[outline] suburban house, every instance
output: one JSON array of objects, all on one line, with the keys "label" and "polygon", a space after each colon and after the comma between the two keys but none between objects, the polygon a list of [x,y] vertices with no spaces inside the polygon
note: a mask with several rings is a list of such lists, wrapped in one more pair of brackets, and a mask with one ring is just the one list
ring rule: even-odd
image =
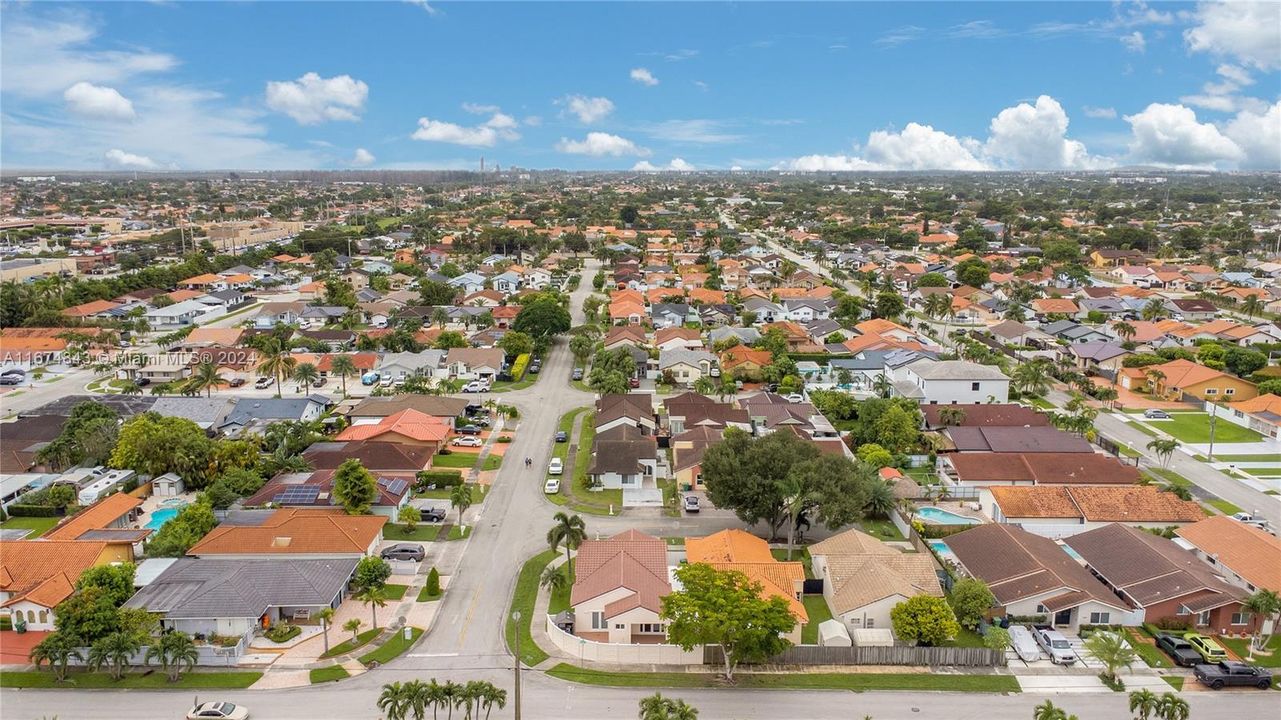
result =
[{"label": "suburban house", "polygon": [[654,434],[644,434],[634,426],[623,424],[595,434],[591,459],[587,474],[593,485],[609,489],[654,487],[659,462],[657,445]]},{"label": "suburban house", "polygon": [[49,540],[68,541],[75,540],[109,543],[115,552],[131,558],[142,555],[142,542],[151,534],[151,530],[134,527],[143,500],[123,492],[116,492],[99,500],[75,515],[65,520],[39,538],[42,541]]},{"label": "suburban house", "polygon": [[1043,485],[1132,485],[1139,482],[1141,474],[1137,468],[1106,455],[1090,452],[966,452],[960,453],[940,454],[937,465],[938,472],[949,481],[963,487],[1003,485],[1020,486]]},{"label": "suburban house", "polygon": [[446,419],[425,414],[413,409],[406,409],[382,418],[371,418],[354,423],[337,434],[334,440],[341,441],[359,441],[359,440],[396,443],[428,450],[433,454],[439,450],[449,436],[451,425]]},{"label": "suburban house", "polygon": [[629,426],[636,429],[643,435],[652,435],[656,433],[658,425],[653,408],[653,396],[647,393],[605,394],[595,401],[595,428],[598,435],[620,426]]},{"label": "suburban house", "polygon": [[737,408],[727,403],[721,403],[699,393],[687,392],[664,399],[663,405],[667,412],[667,430],[674,436],[684,433],[688,429],[703,427],[721,429],[732,426],[749,433],[753,431],[752,419],[746,408]]},{"label": "suburban house", "polygon": [[1048,426],[1016,427],[981,426],[950,426],[941,432],[948,445],[944,450],[953,450],[960,453],[973,452],[1017,453],[1092,453],[1095,449],[1083,438]]},{"label": "suburban house", "polygon": [[275,422],[296,421],[308,422],[318,419],[324,412],[329,403],[328,399],[320,396],[307,396],[295,398],[268,398],[242,397],[238,399],[234,408],[226,416],[217,429],[224,434],[230,436],[242,435],[248,432],[260,430]]},{"label": "suburban house", "polygon": [[1012,523],[1037,534],[1055,538],[1068,537],[1116,522],[1143,528],[1161,529],[1188,525],[1204,518],[1204,513],[1197,503],[1183,500],[1152,485],[1038,485],[1031,486],[993,486],[984,488],[980,493],[980,503],[989,516],[998,523]]},{"label": "suburban house", "polygon": [[700,425],[689,430],[672,436],[669,442],[673,452],[673,475],[678,487],[684,490],[703,490],[701,462],[708,448],[721,441],[723,434],[722,430],[704,425]]},{"label": "suburban house", "polygon": [[[319,469],[313,472],[290,473],[277,476],[268,482],[256,493],[243,501],[244,507],[331,507],[339,504],[333,493],[335,469]],[[407,505],[413,496],[412,490],[416,477],[415,471],[371,472],[375,476],[376,494],[370,505],[370,513],[388,518],[389,522],[398,522],[400,510]]]},{"label": "suburban house", "polygon": [[1117,595],[1135,606],[1145,622],[1154,623],[1168,619],[1183,620],[1196,629],[1220,635],[1252,632],[1262,620],[1243,610],[1242,605],[1249,592],[1220,578],[1211,567],[1172,541],[1143,530],[1119,524],[1112,524],[1072,537],[1069,543],[1096,576]]},{"label": "suburban house", "polygon": [[696,382],[701,378],[710,374],[711,369],[716,366],[717,360],[715,355],[705,350],[672,349],[660,351],[658,363],[660,372],[665,374],[670,373],[675,382],[690,385]]},{"label": "suburban house", "polygon": [[144,610],[156,616],[163,629],[210,636],[239,637],[256,630],[291,620],[309,620],[319,610],[339,607],[360,559],[353,557],[319,559],[277,558],[247,562],[229,559],[179,558],[147,583],[125,603],[124,607]]},{"label": "suburban house", "polygon": [[1119,374],[1121,387],[1131,390],[1146,390],[1151,386],[1154,396],[1167,399],[1177,399],[1187,396],[1205,400],[1239,401],[1252,399],[1258,395],[1257,387],[1253,383],[1227,373],[1207,367],[1186,359],[1178,359],[1163,364],[1137,368],[1123,368]]},{"label": "suburban house", "polygon": [[1281,539],[1262,530],[1225,516],[1214,516],[1177,529],[1174,543],[1193,552],[1198,558],[1207,563],[1226,580],[1252,593],[1262,589],[1281,593]]},{"label": "suburban house", "polygon": [[647,336],[644,329],[636,325],[611,326],[603,339],[602,345],[605,350],[612,350],[620,346],[629,345],[635,347],[647,347]]},{"label": "suburban house", "polygon": [[104,542],[69,540],[0,540],[0,615],[7,614],[16,623],[20,617],[30,631],[51,631],[55,629],[53,609],[73,593],[76,581],[85,570],[98,566],[133,561],[133,556],[127,547]]},{"label": "suburban house", "polygon": [[376,420],[389,416],[406,409],[412,409],[423,414],[451,420],[464,417],[469,401],[465,398],[411,394],[403,394],[389,397],[370,397],[360,400],[344,414],[355,424]]},{"label": "suburban house", "polygon": [[705,537],[687,537],[685,543],[686,560],[691,563],[699,562],[708,564],[719,570],[731,570],[741,572],[752,581],[761,585],[763,598],[780,597],[786,600],[791,611],[797,622],[792,631],[784,635],[795,644],[800,644],[802,626],[810,620],[801,599],[805,577],[803,564],[797,561],[781,562],[774,558],[766,541],[742,530],[727,529]]},{"label": "suburban house", "polygon": [[1230,403],[1227,407],[1230,412],[1219,415],[1224,419],[1255,431],[1267,437],[1281,438],[1281,396],[1269,393],[1246,400]]},{"label": "suburban house", "polygon": [[894,375],[894,387],[896,394],[918,400],[922,405],[937,404],[975,404],[991,402],[1004,403],[1008,401],[1009,378],[996,367],[961,360],[941,361],[922,358],[899,369]]},{"label": "suburban house", "polygon": [[383,442],[368,440],[350,440],[352,441],[315,442],[301,454],[314,470],[336,470],[345,460],[354,459],[372,473],[384,472],[389,473],[406,472],[411,474],[429,468],[433,454],[433,448],[394,442]]},{"label": "suburban house", "polygon": [[810,546],[811,560],[815,575],[823,580],[823,596],[834,618],[840,620],[851,633],[859,629],[891,627],[890,611],[897,604],[917,595],[944,596],[932,557],[925,553],[904,553],[860,531],[851,529]]},{"label": "suburban house", "polygon": [[494,380],[505,368],[505,354],[500,348],[472,348],[453,348],[447,351],[444,362],[450,376],[462,379],[485,379]]},{"label": "suburban house", "polygon": [[927,405],[921,407],[925,429],[935,430],[950,426],[977,427],[1044,427],[1050,425],[1049,417],[1033,408],[1018,404],[983,404],[956,408],[945,409],[947,406]]},{"label": "suburban house", "polygon": [[1080,625],[1139,625],[1143,619],[1142,614],[1133,612],[1127,603],[1116,596],[1084,567],[1067,554],[1055,541],[1007,524],[986,524],[948,537],[945,542],[966,573],[987,583],[997,601],[1000,611],[1006,615],[1019,617],[1042,616],[1054,627],[1076,630]]},{"label": "suburban house", "polygon": [[575,561],[575,580],[570,593],[570,603],[575,619],[574,631],[577,636],[586,640],[615,643],[662,643],[665,639],[665,624],[660,620],[661,598],[671,593],[666,545],[663,540],[634,530],[630,530],[602,540],[584,539],[577,551]]},{"label": "suburban house", "polygon": [[356,558],[375,553],[388,518],[378,515],[347,515],[341,508],[285,508],[276,511],[262,525],[250,526],[219,525],[188,550],[187,555],[206,558],[253,560],[281,557],[308,558]]}]

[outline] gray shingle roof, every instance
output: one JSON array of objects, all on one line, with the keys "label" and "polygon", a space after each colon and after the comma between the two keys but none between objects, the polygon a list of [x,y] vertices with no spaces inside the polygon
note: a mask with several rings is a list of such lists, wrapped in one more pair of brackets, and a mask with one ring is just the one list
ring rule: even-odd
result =
[{"label": "gray shingle roof", "polygon": [[125,603],[125,607],[145,609],[150,612],[164,613],[167,618],[228,618],[259,617],[271,606],[309,606],[328,605],[344,588],[359,560],[355,558],[316,560],[220,560],[182,557]]}]

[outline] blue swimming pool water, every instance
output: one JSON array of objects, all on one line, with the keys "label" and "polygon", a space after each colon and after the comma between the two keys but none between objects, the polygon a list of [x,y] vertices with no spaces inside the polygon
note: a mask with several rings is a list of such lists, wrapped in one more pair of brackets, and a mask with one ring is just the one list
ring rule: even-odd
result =
[{"label": "blue swimming pool water", "polygon": [[969,524],[977,524],[980,522],[973,518],[960,515],[932,506],[927,506],[919,509],[917,515],[924,520],[935,523],[948,525]]},{"label": "blue swimming pool water", "polygon": [[171,507],[162,507],[155,510],[144,527],[153,530],[158,530],[166,523],[179,513],[181,506],[173,506]]}]

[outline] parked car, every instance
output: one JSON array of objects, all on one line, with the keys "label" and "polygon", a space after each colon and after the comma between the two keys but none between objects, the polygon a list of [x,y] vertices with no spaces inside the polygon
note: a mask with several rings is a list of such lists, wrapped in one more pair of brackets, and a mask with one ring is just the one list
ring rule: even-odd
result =
[{"label": "parked car", "polygon": [[1032,662],[1042,659],[1042,654],[1039,643],[1035,639],[1031,630],[1025,626],[1019,625],[1011,625],[1008,630],[1011,646],[1015,651],[1019,658],[1026,662]]},{"label": "parked car", "polygon": [[380,376],[379,372],[371,371],[361,375],[361,383],[365,386],[371,386],[379,382]]},{"label": "parked car", "polygon": [[234,378],[229,381],[229,387],[234,388],[238,388],[243,386],[246,384],[246,380],[243,378]]},{"label": "parked car", "polygon": [[479,380],[475,380],[468,383],[463,387],[462,392],[467,393],[479,393],[488,392],[491,388],[489,381]]},{"label": "parked car", "polygon": [[1053,664],[1072,665],[1079,659],[1072,649],[1071,644],[1063,634],[1048,626],[1034,626],[1033,631],[1034,637],[1043,650],[1049,654]]},{"label": "parked car", "polygon": [[381,558],[385,560],[407,560],[420,562],[425,559],[425,551],[423,546],[419,544],[409,543],[400,543],[382,550],[380,554]]},{"label": "parked car", "polygon": [[474,424],[469,424],[455,429],[457,433],[463,435],[471,435],[475,436],[480,434],[481,428]]},{"label": "parked car", "polygon": [[563,474],[563,461],[559,458],[552,458],[548,467],[548,474],[557,476]]},{"label": "parked car", "polygon": [[1227,660],[1228,657],[1225,649],[1215,641],[1209,637],[1195,632],[1184,633],[1184,638],[1202,657],[1207,663],[1215,663]]},{"label": "parked car", "polygon": [[143,387],[147,386],[151,384],[151,379],[144,377],[145,378],[140,378],[136,380],[135,384],[139,386],[139,387]]},{"label": "parked car", "polygon": [[312,383],[312,388],[319,388],[324,387],[325,383],[326,383],[326,379],[321,377],[317,377]]},{"label": "parked car", "polygon": [[544,490],[545,494],[558,494],[560,489],[560,478],[550,478],[545,483]]},{"label": "parked car", "polygon": [[640,387],[640,379],[635,377],[630,378],[628,383],[630,388],[636,389]]},{"label": "parked car", "polygon": [[541,364],[535,362],[529,366],[528,371],[531,374],[539,374],[541,370]]},{"label": "parked car", "polygon": [[555,442],[559,443],[563,443],[567,442],[568,438],[568,433],[564,431],[558,431],[555,435]]},{"label": "parked car", "polygon": [[575,381],[580,381],[584,378],[583,368],[574,368],[571,375],[571,379]]},{"label": "parked car", "polygon": [[228,702],[211,701],[197,704],[186,714],[187,720],[208,720],[212,719],[233,720],[247,720],[249,713],[247,708]]},{"label": "parked car", "polygon": [[1170,415],[1166,411],[1159,409],[1146,409],[1143,414],[1144,418],[1149,419],[1170,419]]},{"label": "parked car", "polygon": [[424,521],[431,522],[443,522],[447,515],[447,511],[442,508],[437,508],[433,507],[422,510],[421,514]]},{"label": "parked car", "polygon": [[263,377],[258,379],[255,383],[255,388],[260,389],[265,389],[269,387],[274,383],[274,379],[269,377]]},{"label": "parked car", "polygon": [[1156,646],[1163,651],[1179,666],[1190,667],[1204,662],[1200,652],[1181,636],[1165,633],[1161,633],[1156,639]]},{"label": "parked car", "polygon": [[721,377],[721,369],[718,367],[711,367],[709,373],[710,377],[717,378]]},{"label": "parked car", "polygon": [[683,501],[684,510],[688,513],[696,513],[700,512],[700,503],[699,498],[695,495],[685,495]]},{"label": "parked car", "polygon": [[804,402],[804,396],[798,393],[793,393],[786,396],[786,400],[791,403],[800,403]]},{"label": "parked car", "polygon": [[468,435],[469,436],[456,437],[451,443],[452,446],[465,447],[481,447],[484,443],[479,437]]},{"label": "parked car", "polygon": [[5,374],[7,375],[0,375],[0,385],[13,386],[20,385],[25,381],[25,376],[19,375]]},{"label": "parked car", "polygon": [[0,376],[16,376],[25,377],[26,373],[25,369],[19,368],[11,368],[0,372]]},{"label": "parked car", "polygon": [[1267,690],[1271,687],[1272,675],[1269,670],[1239,662],[1223,661],[1212,664],[1199,664],[1194,667],[1194,675],[1200,683],[1216,690],[1226,686],[1252,686]]}]

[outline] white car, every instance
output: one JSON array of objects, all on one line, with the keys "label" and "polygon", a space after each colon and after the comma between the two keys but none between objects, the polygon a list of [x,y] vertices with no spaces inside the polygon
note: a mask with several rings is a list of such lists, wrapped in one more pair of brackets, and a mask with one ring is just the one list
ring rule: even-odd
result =
[{"label": "white car", "polygon": [[786,396],[786,401],[793,403],[800,403],[804,402],[804,396],[798,393],[794,393]]},{"label": "white car", "polygon": [[485,443],[480,438],[473,436],[456,437],[450,444],[454,446],[467,447],[481,447]]},{"label": "white car", "polygon": [[475,380],[468,383],[461,391],[465,393],[481,393],[490,391],[490,386],[488,382],[479,380]]},{"label": "white car", "polygon": [[549,464],[548,470],[548,474],[558,476],[563,473],[563,461],[559,458],[552,458]]},{"label": "white car", "polygon": [[187,720],[205,720],[210,719],[233,720],[248,720],[249,712],[245,707],[226,702],[206,702],[195,705],[186,715]]},{"label": "white car", "polygon": [[560,489],[560,480],[557,478],[551,478],[546,481],[544,489],[545,494],[558,494]]}]

